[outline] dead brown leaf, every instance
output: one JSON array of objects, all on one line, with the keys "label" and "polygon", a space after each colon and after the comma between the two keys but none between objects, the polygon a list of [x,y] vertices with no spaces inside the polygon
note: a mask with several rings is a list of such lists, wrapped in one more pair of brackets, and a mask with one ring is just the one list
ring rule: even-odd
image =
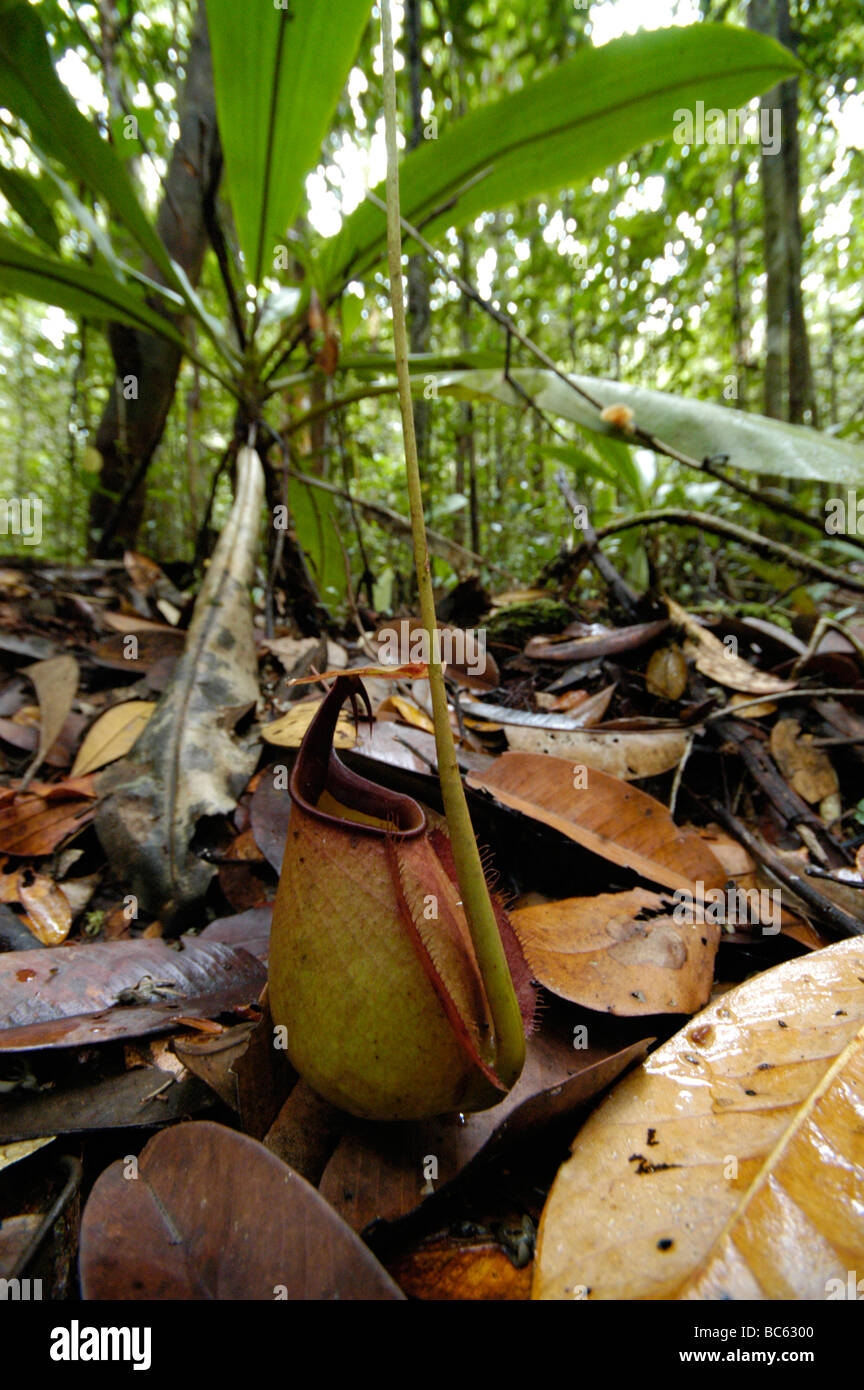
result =
[{"label": "dead brown leaf", "polygon": [[754,695],[770,695],[796,688],[797,681],[784,680],[759,670],[737,655],[737,647],[720,640],[716,635],[704,627],[687,611],[671,599],[666,598],[671,621],[686,632],[693,650],[687,654],[692,655],[698,670],[709,678],[728,688]]},{"label": "dead brown leaf", "polygon": [[714,923],[679,924],[670,916],[671,900],[637,888],[631,892],[599,895],[593,898],[575,898],[516,909],[509,915],[534,977],[553,992],[580,1005],[621,1016],[633,1016],[660,1013],[693,1013],[708,1001],[720,928]]},{"label": "dead brown leaf", "polygon": [[325,1299],[399,1300],[404,1296],[372,1254],[306,1182],[253,1139],[207,1121],[169,1127],[150,1140],[138,1158],[137,1181],[128,1181],[122,1159],[102,1173],[90,1196],[82,1220],[80,1267],[84,1299],[215,1300],[284,1298],[293,1301]]},{"label": "dead brown leaf", "polygon": [[708,888],[723,886],[726,877],[722,867],[696,833],[676,826],[664,805],[632,785],[592,768],[583,778],[569,761],[540,755],[506,752],[486,773],[470,773],[467,784],[490,791],[499,801],[555,829],[595,853],[667,887],[693,892],[699,880]]},{"label": "dead brown leaf", "polygon": [[80,676],[78,663],[70,654],[47,659],[22,669],[22,674],[29,677],[37,691],[40,714],[39,741],[37,752],[21,783],[22,790],[27,786],[57,739],[72,708]]},{"label": "dead brown leaf", "polygon": [[772,727],[770,743],[771,753],[781,772],[796,792],[808,803],[815,804],[837,792],[839,785],[837,773],[824,749],[812,746],[812,735],[802,733],[800,723],[795,718],[781,718]]},{"label": "dead brown leaf", "polygon": [[156,705],[153,701],[125,701],[107,710],[90,727],[80,747],[70,774],[74,777],[94,772],[128,753],[145,727]]}]

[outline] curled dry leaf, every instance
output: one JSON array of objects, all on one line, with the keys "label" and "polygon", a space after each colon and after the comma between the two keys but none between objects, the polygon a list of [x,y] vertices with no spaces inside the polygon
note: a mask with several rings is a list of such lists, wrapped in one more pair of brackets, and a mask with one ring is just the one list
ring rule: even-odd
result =
[{"label": "curled dry leaf", "polygon": [[80,1260],[82,1292],[85,1299],[271,1300],[278,1295],[292,1301],[325,1299],[400,1300],[403,1295],[371,1253],[310,1185],[253,1139],[206,1121],[170,1127],[151,1139],[140,1154],[137,1181],[128,1182],[123,1159],[109,1166],[95,1184],[82,1218]]},{"label": "curled dry leaf", "polygon": [[826,752],[821,748],[812,746],[812,735],[802,734],[800,723],[794,718],[780,718],[772,728],[770,743],[771,753],[781,772],[792,787],[804,800],[811,804],[817,803],[837,792],[839,785],[838,776]]},{"label": "curled dry leaf", "polygon": [[670,916],[671,901],[641,888],[628,892],[550,902],[513,910],[510,918],[535,979],[558,995],[586,1007],[625,1017],[658,1013],[693,1013],[708,1001],[713,978],[713,966],[721,928],[713,923],[680,924]]},{"label": "curled dry leaf", "polygon": [[114,871],[128,882],[141,903],[170,925],[181,919],[205,892],[215,870],[189,848],[200,818],[231,811],[257,763],[258,746],[234,736],[235,725],[256,703],[258,688],[249,588],[254,571],[264,475],[258,455],[246,446],[238,452],[236,498],[197,599],[185,647],[162,698],[129,755],[100,774],[96,828]]},{"label": "curled dry leaf", "polygon": [[755,695],[770,695],[796,688],[797,681],[784,680],[759,670],[737,655],[737,641],[734,646],[723,642],[713,633],[705,628],[689,613],[671,599],[666,598],[669,614],[673,623],[685,631],[692,647],[692,655],[697,669],[710,679],[725,687]]},{"label": "curled dry leaf", "polygon": [[21,783],[21,788],[26,787],[57,739],[72,708],[80,676],[78,663],[70,654],[51,658],[22,669],[22,674],[29,677],[36,689],[39,701],[40,717],[39,743],[36,755]]},{"label": "curled dry leaf", "polygon": [[459,703],[463,711],[476,717],[493,721],[505,727],[508,734],[518,727],[534,730],[551,731],[564,731],[583,730],[599,723],[606,712],[616,686],[612,684],[581,701],[576,709],[571,712],[550,711],[537,713],[519,710],[485,701],[478,701],[463,697]]},{"label": "curled dry leaf", "polygon": [[663,633],[669,626],[668,619],[618,628],[563,641],[557,641],[542,637],[531,638],[525,647],[524,656],[538,660],[561,662],[576,662],[613,656],[639,647]]},{"label": "curled dry leaf", "polygon": [[677,827],[663,804],[631,785],[592,768],[584,779],[575,775],[580,770],[564,759],[532,754],[505,753],[486,772],[468,774],[468,785],[489,791],[498,801],[555,829],[595,853],[666,887],[697,893],[696,884],[703,883],[705,888],[722,887],[727,876],[719,862],[695,832]]},{"label": "curled dry leaf", "polygon": [[[689,1296],[693,1279],[737,1297],[828,1297],[826,1281],[862,1264],[864,1233],[860,1195],[864,1183],[863,1094],[859,1037],[864,1019],[864,943],[854,938],[777,966],[720,997],[656,1052],[597,1109],[579,1134],[553,1185],[541,1223],[535,1269],[534,1298],[661,1299]],[[768,1228],[772,1201],[778,1220]]]},{"label": "curled dry leaf", "polygon": [[680,648],[674,644],[653,652],[646,669],[646,688],[649,693],[670,701],[675,701],[681,698],[687,687],[688,674],[686,660]]},{"label": "curled dry leaf", "polygon": [[128,753],[143,730],[156,706],[152,701],[127,701],[112,707],[97,719],[89,729],[80,747],[70,774],[74,777],[93,772]]}]

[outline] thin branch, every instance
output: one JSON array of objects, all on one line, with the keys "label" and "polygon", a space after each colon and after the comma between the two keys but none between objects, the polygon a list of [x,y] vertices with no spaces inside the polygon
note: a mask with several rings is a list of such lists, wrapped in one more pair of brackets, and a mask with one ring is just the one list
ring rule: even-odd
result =
[{"label": "thin branch", "polygon": [[631,617],[637,615],[639,604],[637,594],[624,580],[610,560],[603,553],[599,545],[596,531],[589,519],[587,507],[579,501],[562,468],[556,475],[556,482],[566,504],[571,510],[584,536],[584,545],[596,570],[608,586],[624,613]]},{"label": "thin branch", "polygon": [[864,579],[802,554],[791,547],[763,536],[726,520],[676,508],[668,508],[639,513],[610,522],[597,530],[598,541],[630,528],[663,524],[692,527],[731,539],[774,560],[780,560],[798,572],[810,574],[834,584],[843,589],[864,593]]},{"label": "thin branch", "polygon": [[788,888],[810,909],[814,916],[826,926],[846,936],[864,935],[864,922],[851,916],[819,892],[804,876],[807,871],[803,865],[801,874],[794,871],[760,839],[756,837],[719,801],[707,800],[705,804],[724,828],[773,874],[778,881]]}]

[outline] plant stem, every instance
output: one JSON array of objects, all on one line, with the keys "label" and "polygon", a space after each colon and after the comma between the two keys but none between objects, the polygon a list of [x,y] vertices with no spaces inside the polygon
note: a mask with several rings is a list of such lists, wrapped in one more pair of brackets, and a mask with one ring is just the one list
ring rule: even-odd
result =
[{"label": "plant stem", "polygon": [[524,1030],[478,850],[458,766],[447,705],[425,527],[408,366],[408,344],[403,296],[398,168],[396,92],[390,0],[379,0],[381,15],[384,103],[387,156],[387,240],[395,354],[404,441],[414,556],[422,620],[430,652],[429,675],[440,783],[461,898],[490,1008],[494,1031],[491,1060],[497,1074],[509,1090],[520,1075],[525,1057]]}]

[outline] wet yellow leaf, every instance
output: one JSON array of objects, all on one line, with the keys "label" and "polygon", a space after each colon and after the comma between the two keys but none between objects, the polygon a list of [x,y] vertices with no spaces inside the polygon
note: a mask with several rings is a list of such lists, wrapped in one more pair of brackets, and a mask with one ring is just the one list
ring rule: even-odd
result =
[{"label": "wet yellow leaf", "polygon": [[[533,1296],[542,1299],[668,1299],[691,1295],[691,1280],[725,1281],[732,1297],[827,1297],[826,1281],[864,1267],[864,1097],[858,1041],[864,1021],[864,940],[851,938],[758,975],[718,998],[617,1087],[583,1127],[551,1190],[540,1227]],[[759,1241],[769,1238],[769,1200],[778,1202],[779,1223],[771,1227],[769,1263],[756,1256],[753,1233],[761,1222]],[[750,1260],[746,1282],[739,1262]]]}]

